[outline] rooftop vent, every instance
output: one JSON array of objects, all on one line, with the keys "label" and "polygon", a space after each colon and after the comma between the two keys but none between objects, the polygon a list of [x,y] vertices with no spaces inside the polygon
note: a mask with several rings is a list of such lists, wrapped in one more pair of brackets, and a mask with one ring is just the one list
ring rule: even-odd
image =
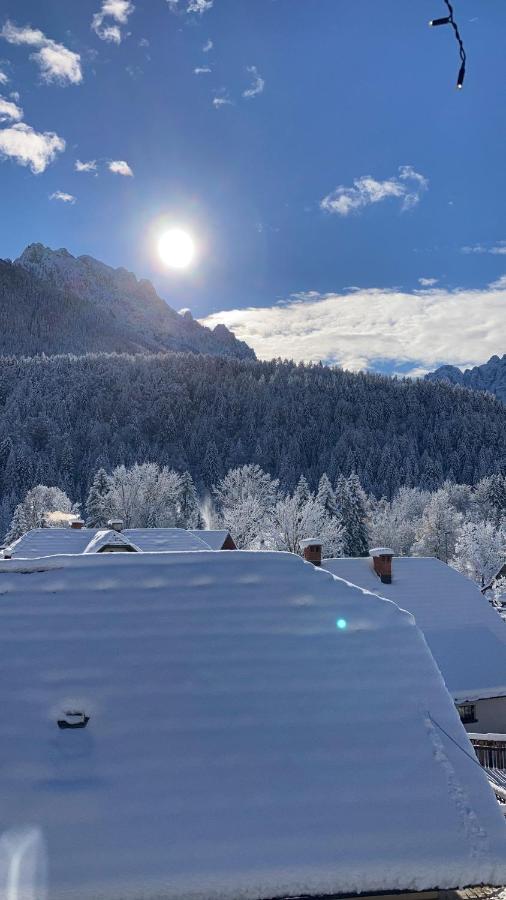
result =
[{"label": "rooftop vent", "polygon": [[80,519],[75,519],[77,520],[73,520],[70,524],[71,529],[78,530],[82,529],[84,526],[84,521]]}]

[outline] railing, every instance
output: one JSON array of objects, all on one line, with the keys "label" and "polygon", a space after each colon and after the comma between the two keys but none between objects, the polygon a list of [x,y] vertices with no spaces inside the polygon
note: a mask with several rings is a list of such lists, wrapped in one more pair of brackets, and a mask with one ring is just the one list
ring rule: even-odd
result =
[{"label": "railing", "polygon": [[500,734],[479,734],[471,733],[468,735],[474,748],[478,760],[482,766],[488,769],[493,769],[506,770],[506,735]]}]

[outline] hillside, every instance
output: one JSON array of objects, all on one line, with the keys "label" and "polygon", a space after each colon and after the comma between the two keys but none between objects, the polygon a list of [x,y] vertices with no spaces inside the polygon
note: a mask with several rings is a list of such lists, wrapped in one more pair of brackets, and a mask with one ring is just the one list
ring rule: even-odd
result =
[{"label": "hillside", "polygon": [[425,376],[427,381],[443,381],[475,390],[487,391],[499,398],[502,402],[506,404],[506,354],[500,358],[494,354],[487,363],[462,371],[455,366],[447,365],[443,366]]},{"label": "hillside", "polygon": [[66,250],[53,251],[39,244],[29,245],[15,262],[0,261],[0,355],[24,355],[99,352],[103,351],[136,353],[170,350],[253,359],[255,353],[222,325],[211,330],[199,324],[189,314],[179,315],[160,298],[149,281],[139,280],[124,268],[114,269],[88,256],[74,257]]},{"label": "hillside", "polygon": [[0,494],[4,520],[28,488],[38,483],[57,484],[76,500],[83,499],[96,468],[151,461],[190,471],[201,490],[208,488],[231,467],[253,461],[278,478],[285,489],[292,489],[303,472],[313,488],[324,471],[334,481],[340,473],[357,472],[366,490],[391,497],[403,483],[434,490],[447,478],[469,485],[499,469],[503,459],[506,409],[499,401],[478,392],[458,391],[443,383],[399,381],[376,375],[354,374],[317,365],[230,360],[202,355],[197,367],[191,354],[105,355],[0,360]]}]

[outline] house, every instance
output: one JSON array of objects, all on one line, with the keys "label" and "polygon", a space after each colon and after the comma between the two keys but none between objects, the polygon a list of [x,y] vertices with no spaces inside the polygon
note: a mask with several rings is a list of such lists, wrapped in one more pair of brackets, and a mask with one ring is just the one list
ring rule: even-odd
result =
[{"label": "house", "polygon": [[[185,551],[235,549],[235,544],[230,548],[232,540],[228,531],[189,531],[179,528],[123,528],[120,521],[108,523],[112,526],[106,529],[86,528],[79,522],[74,522],[67,528],[42,528],[32,529],[4,550],[4,558],[35,558],[63,554],[74,554],[128,550],[140,552]],[[103,543],[106,532],[108,536],[107,546]]]},{"label": "house", "polygon": [[[9,886],[16,885],[26,852],[29,874],[46,854],[50,900],[121,900],[225,900],[391,894],[422,900],[436,900],[439,891],[465,886],[506,884],[506,826],[483,770],[473,762],[471,746],[423,636],[409,613],[287,553],[197,552],[62,555],[43,559],[5,560],[0,568],[0,794],[2,798],[3,872]],[[19,838],[19,827],[34,826],[26,839]]]},{"label": "house", "polygon": [[228,529],[214,530],[195,529],[190,531],[190,533],[203,540],[214,550],[236,550],[237,547]]},{"label": "house", "polygon": [[333,574],[366,590],[380,594],[413,614],[426,639],[450,692],[458,706],[460,716],[468,731],[506,733],[506,624],[483,596],[476,585],[451,567],[435,558],[405,557],[393,558],[393,552],[387,548],[378,548],[370,551],[371,558],[340,558],[323,560],[322,565]]}]

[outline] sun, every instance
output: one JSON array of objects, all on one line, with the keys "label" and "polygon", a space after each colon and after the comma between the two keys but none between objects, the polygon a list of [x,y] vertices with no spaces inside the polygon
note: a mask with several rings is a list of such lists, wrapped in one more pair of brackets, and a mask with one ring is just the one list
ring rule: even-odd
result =
[{"label": "sun", "polygon": [[171,268],[184,269],[190,265],[195,256],[195,245],[193,239],[189,233],[179,228],[173,228],[161,234],[158,241],[158,253],[163,263]]}]

